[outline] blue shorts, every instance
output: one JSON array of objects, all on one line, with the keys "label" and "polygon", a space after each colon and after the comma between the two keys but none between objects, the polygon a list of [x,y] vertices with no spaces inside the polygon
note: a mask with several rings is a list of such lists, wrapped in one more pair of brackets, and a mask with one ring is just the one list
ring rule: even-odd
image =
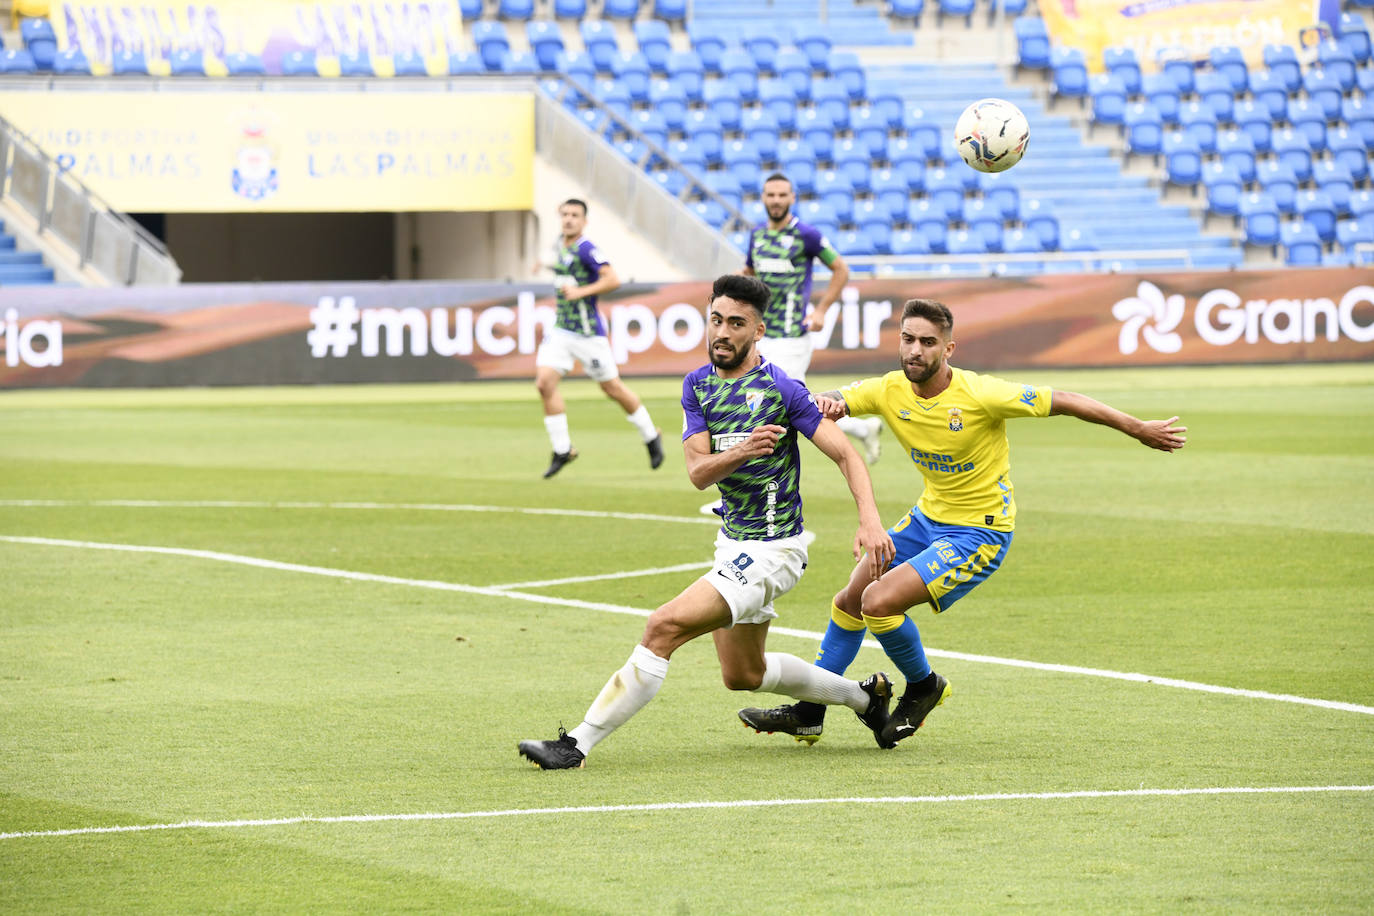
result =
[{"label": "blue shorts", "polygon": [[1013,533],[978,527],[950,525],[934,522],[914,506],[898,523],[888,530],[897,551],[893,566],[904,562],[912,566],[927,586],[935,614],[944,611],[992,574],[1000,565],[1010,547]]}]

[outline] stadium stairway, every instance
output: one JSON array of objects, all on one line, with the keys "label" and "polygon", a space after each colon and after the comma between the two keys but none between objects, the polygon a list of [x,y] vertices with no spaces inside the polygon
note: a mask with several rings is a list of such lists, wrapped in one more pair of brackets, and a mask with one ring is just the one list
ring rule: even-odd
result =
[{"label": "stadium stairway", "polygon": [[4,222],[0,220],[0,287],[40,285],[50,285],[54,283],[54,271],[46,265],[40,252],[19,250],[15,235],[6,231]]}]

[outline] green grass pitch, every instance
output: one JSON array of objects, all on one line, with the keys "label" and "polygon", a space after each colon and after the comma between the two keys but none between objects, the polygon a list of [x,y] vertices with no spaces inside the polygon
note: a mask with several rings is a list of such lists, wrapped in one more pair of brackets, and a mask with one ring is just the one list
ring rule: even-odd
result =
[{"label": "green grass pitch", "polygon": [[[1067,911],[1369,913],[1374,907],[1374,400],[1374,365],[1004,374],[1007,378],[1083,391],[1143,417],[1183,416],[1190,444],[1175,456],[1152,452],[1115,432],[1062,417],[1009,423],[1019,517],[1015,543],[1001,571],[947,614],[912,613],[954,694],[916,738],[882,752],[850,714],[834,712],[815,748],[742,729],[734,710],[773,699],[724,690],[708,639],[682,649],[657,700],[594,751],[584,771],[541,773],[516,757],[515,741],[572,726],[639,638],[643,619],[606,606],[650,610],[692,581],[694,570],[584,579],[707,561],[713,534],[682,468],[677,380],[634,380],[670,443],[666,465],[655,473],[621,412],[584,379],[564,383],[579,460],[550,482],[539,479],[550,449],[528,384],[0,393],[0,912],[370,912],[707,913]],[[770,648],[812,658],[833,591],[846,579],[855,515],[839,473],[804,444],[807,525],[818,533],[804,581],[782,601]],[[919,495],[919,477],[885,432],[887,452],[872,473],[885,520],[894,521]],[[850,675],[891,667],[878,648],[864,648]],[[213,825],[106,832],[59,831],[188,823]],[[1143,674],[1168,683],[1123,680],[1078,669]],[[101,549],[96,544],[170,548],[176,553]]]}]

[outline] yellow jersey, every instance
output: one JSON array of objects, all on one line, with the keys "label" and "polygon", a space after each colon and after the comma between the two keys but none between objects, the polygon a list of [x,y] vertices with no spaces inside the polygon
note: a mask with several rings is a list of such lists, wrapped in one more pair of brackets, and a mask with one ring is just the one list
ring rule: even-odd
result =
[{"label": "yellow jersey", "polygon": [[1050,415],[1052,388],[1036,388],[952,367],[952,380],[946,389],[932,399],[919,398],[901,370],[853,383],[840,390],[851,415],[881,415],[926,481],[917,508],[936,523],[990,528],[1001,531],[1013,531],[1015,515],[1014,489],[1010,478],[1009,445],[1004,429],[1007,417],[1044,417]]}]

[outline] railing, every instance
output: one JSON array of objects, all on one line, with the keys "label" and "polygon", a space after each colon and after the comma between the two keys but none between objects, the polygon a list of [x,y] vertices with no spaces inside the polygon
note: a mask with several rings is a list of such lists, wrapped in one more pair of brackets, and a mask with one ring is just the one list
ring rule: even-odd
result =
[{"label": "railing", "polygon": [[[591,88],[569,77],[556,78],[560,88],[550,94],[546,77],[544,91],[536,91],[536,151],[553,161],[590,190],[591,195],[615,211],[649,243],[668,255],[690,276],[714,276],[739,270],[743,255],[720,233],[708,226],[682,203],[688,195],[714,200],[722,206],[730,219],[726,225],[744,229],[749,225],[741,212],[700,183],[659,145],[646,138],[617,113],[592,101],[614,124],[617,131],[643,143],[648,151],[640,163],[630,162],[565,108],[562,101],[570,91],[591,99]],[[651,157],[662,161],[667,167],[681,169],[689,182],[679,197],[675,198],[649,178],[643,167]]]},{"label": "railing", "polygon": [[904,255],[846,256],[846,263],[853,268],[872,271],[876,276],[893,276],[905,273],[939,273],[955,265],[979,265],[986,276],[999,275],[1002,265],[1023,264],[1040,264],[1050,262],[1083,263],[1092,271],[1114,272],[1122,262],[1158,262],[1172,267],[1181,262],[1185,270],[1193,267],[1193,253],[1187,249],[1150,249],[1146,250],[1083,250],[1071,251],[968,254],[950,255]]},{"label": "railing", "polygon": [[165,246],[130,218],[114,209],[61,166],[11,123],[0,116],[0,199],[12,202],[36,221],[38,236],[50,236],[73,250],[78,260],[77,270],[92,269],[111,285],[176,285],[183,274]]}]

